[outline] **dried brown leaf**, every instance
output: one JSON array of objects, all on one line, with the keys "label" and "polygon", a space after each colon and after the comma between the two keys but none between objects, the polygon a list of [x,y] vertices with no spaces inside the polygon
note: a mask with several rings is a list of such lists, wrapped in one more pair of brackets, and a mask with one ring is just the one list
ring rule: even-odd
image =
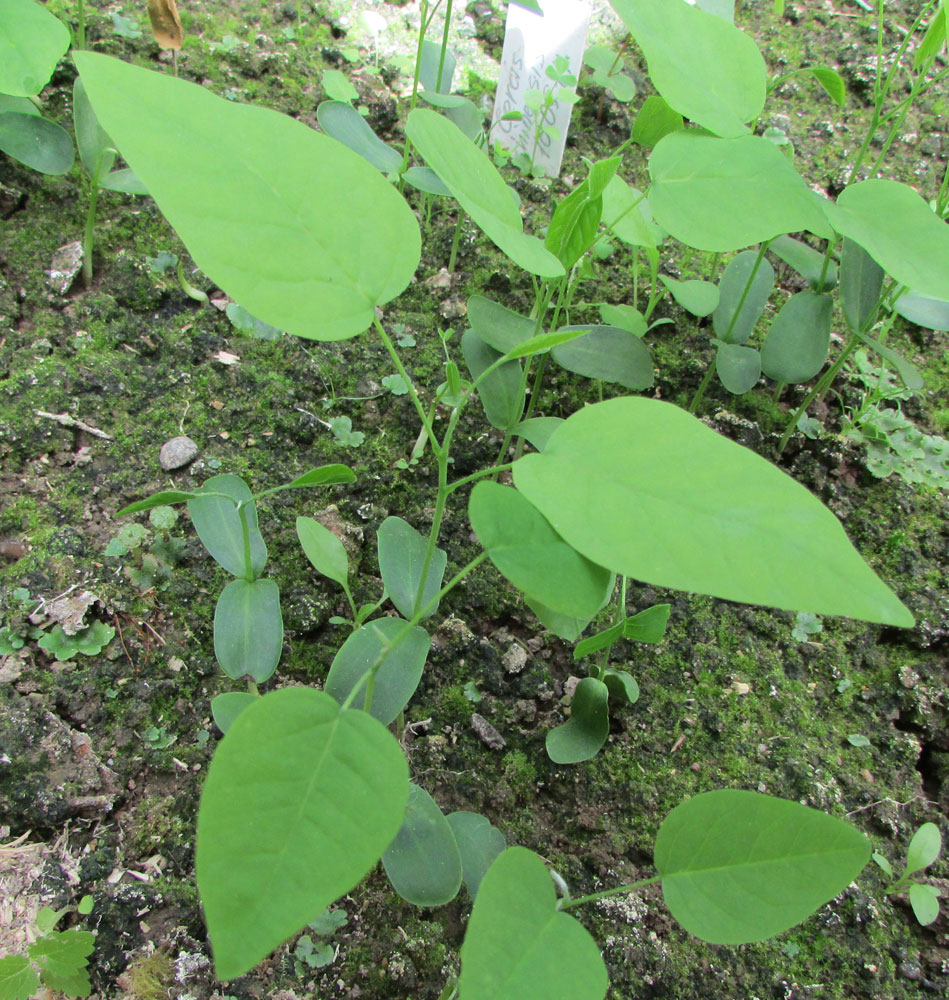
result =
[{"label": "dried brown leaf", "polygon": [[177,50],[181,48],[183,39],[183,29],[179,16],[175,0],[148,0],[147,9],[154,37],[160,48]]}]

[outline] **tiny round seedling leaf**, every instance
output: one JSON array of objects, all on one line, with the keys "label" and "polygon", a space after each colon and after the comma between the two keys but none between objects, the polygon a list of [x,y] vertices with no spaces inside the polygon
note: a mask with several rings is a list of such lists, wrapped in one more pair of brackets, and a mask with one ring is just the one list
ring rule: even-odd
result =
[{"label": "tiny round seedling leaf", "polygon": [[416,784],[410,784],[408,802],[402,826],[382,857],[383,866],[392,885],[404,900],[418,906],[441,906],[454,898],[460,889],[462,878],[462,862],[451,826],[430,794]]},{"label": "tiny round seedling leaf", "polygon": [[506,845],[503,834],[484,816],[478,813],[466,811],[456,811],[445,817],[455,837],[462,864],[464,883],[470,897],[474,900],[484,876],[497,856],[504,850]]},{"label": "tiny round seedling leaf", "polygon": [[376,674],[369,714],[385,725],[391,723],[406,706],[418,686],[431,644],[430,635],[421,626],[410,626],[400,618],[380,618],[362,626],[351,634],[337,652],[326,680],[325,690],[341,704],[358,684],[362,684],[352,703],[354,708],[364,708],[366,695],[366,675],[384,652],[386,656]]},{"label": "tiny round seedling leaf", "polygon": [[258,579],[251,581],[239,579],[231,581],[224,589],[217,602],[214,618],[214,650],[219,663],[226,674],[236,680],[249,675],[257,684],[265,681],[273,674],[282,653],[283,628],[278,585],[271,579]]},{"label": "tiny round seedling leaf", "polygon": [[607,670],[604,675],[604,682],[608,689],[610,698],[621,703],[633,704],[638,700],[640,692],[638,682],[628,672],[622,671]]},{"label": "tiny round seedling leaf", "polygon": [[683,281],[678,281],[665,275],[659,275],[661,281],[670,292],[677,303],[693,315],[700,317],[708,316],[719,306],[719,290],[717,286],[707,281],[694,279]]},{"label": "tiny round seedling leaf", "polygon": [[580,555],[558,535],[538,510],[519,492],[495,483],[481,481],[473,488],[469,503],[469,519],[493,564],[514,586],[550,609],[564,615],[592,618],[602,605],[604,591],[610,579],[610,573]]},{"label": "tiny round seedling leaf", "polygon": [[718,348],[715,361],[716,372],[724,388],[735,395],[741,395],[749,391],[757,382],[761,373],[760,353],[752,348],[718,342]]},{"label": "tiny round seedling leaf", "polygon": [[905,874],[911,874],[926,868],[939,858],[942,847],[942,838],[941,833],[937,825],[930,822],[922,825],[913,836],[907,851],[907,864]]},{"label": "tiny round seedling leaf", "polygon": [[207,774],[198,817],[196,871],[219,979],[228,980],[243,974],[357,883],[376,864],[401,825],[408,796],[408,767],[397,741],[381,724],[362,711],[343,711],[327,693],[297,686],[269,693],[242,712],[220,744]]},{"label": "tiny round seedling leaf", "polygon": [[738,944],[767,939],[801,922],[845,888],[859,874],[871,856],[868,838],[841,820],[793,802],[741,790],[722,790],[700,794],[676,807],[664,820],[655,843],[655,863],[662,879],[663,896],[671,913],[691,934],[715,944]]},{"label": "tiny round seedling leaf", "polygon": [[609,735],[608,685],[595,678],[586,676],[577,685],[570,708],[571,714],[567,722],[548,732],[546,739],[546,749],[551,760],[558,764],[572,764],[589,760],[599,752]]},{"label": "tiny round seedling leaf", "polygon": [[489,869],[480,886],[461,951],[462,970],[458,986],[461,1000],[603,1000],[608,987],[607,973],[598,945],[578,921],[557,909],[557,898],[553,882],[541,858],[524,848],[512,846],[499,855]]},{"label": "tiny round seedling leaf", "polygon": [[925,926],[934,922],[938,916],[939,910],[939,898],[940,892],[938,888],[929,884],[914,883],[909,886],[908,896],[914,914],[919,924]]}]

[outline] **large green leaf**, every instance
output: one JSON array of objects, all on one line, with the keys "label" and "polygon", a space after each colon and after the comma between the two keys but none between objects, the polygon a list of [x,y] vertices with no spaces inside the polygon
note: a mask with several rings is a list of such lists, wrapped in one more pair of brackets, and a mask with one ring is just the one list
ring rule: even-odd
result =
[{"label": "large green leaf", "polygon": [[[428,540],[402,518],[392,516],[385,519],[377,531],[377,548],[381,576],[391,601],[403,616],[412,619],[416,610],[424,607],[437,596],[441,588],[447,563],[447,554],[442,548],[435,547],[423,584],[422,579]],[[422,617],[430,617],[437,609],[436,603]]]},{"label": "large green leaf", "polygon": [[639,191],[628,184],[619,176],[614,176],[604,190],[602,216],[604,224],[620,239],[629,245],[655,248],[665,236],[655,223],[648,202]]},{"label": "large green leaf", "polygon": [[367,689],[366,676],[384,654],[374,680],[370,714],[385,726],[394,721],[405,707],[418,687],[431,644],[431,637],[421,626],[410,626],[400,618],[381,618],[365,624],[351,634],[335,654],[324,688],[337,701],[342,703],[357,685],[362,685],[352,704],[354,708],[364,708]]},{"label": "large green leaf", "polygon": [[608,707],[609,689],[604,682],[593,677],[585,677],[578,684],[571,703],[571,714],[569,720],[547,733],[546,748],[550,759],[557,764],[573,764],[592,759],[599,751],[609,736],[609,716]]},{"label": "large green leaf", "polygon": [[914,625],[911,614],[863,561],[850,544],[837,518],[802,486],[757,455],[719,435],[680,408],[654,399],[625,397],[594,404],[572,415],[551,435],[544,453],[524,456],[514,465],[514,483],[568,543],[597,564],[652,584],[792,610],[847,616],[907,627]]},{"label": "large green leaf", "polygon": [[216,97],[206,89],[164,74],[146,71],[98,54],[77,51],[75,59],[98,119],[182,238],[200,268],[253,315],[274,326],[305,337],[331,341],[356,335],[373,323],[376,307],[398,295],[410,281],[420,258],[420,235],[416,219],[399,193],[362,158],[335,141],[286,116]]},{"label": "large green leaf", "polygon": [[244,536],[240,515],[234,502],[218,496],[201,496],[200,492],[222,493],[246,504],[243,509],[248,531],[251,575],[255,578],[262,572],[267,560],[267,549],[258,527],[256,504],[250,501],[252,496],[250,489],[241,478],[231,474],[220,474],[205,481],[198,496],[188,500],[187,504],[194,528],[205,547],[215,560],[232,575],[246,578]]},{"label": "large green leaf", "polygon": [[461,1000],[602,1000],[608,987],[608,976],[598,946],[583,926],[568,914],[558,911],[555,886],[540,857],[522,847],[511,847],[500,854],[489,869],[480,886],[461,951],[462,969],[458,987]]},{"label": "large green leaf", "polygon": [[654,367],[650,351],[643,341],[626,330],[611,326],[591,325],[580,327],[565,327],[560,330],[584,330],[588,331],[576,339],[553,348],[551,356],[562,367],[587,377],[621,385],[633,391],[643,391],[654,384]]},{"label": "large green leaf", "polygon": [[224,588],[217,602],[214,619],[214,646],[216,658],[226,674],[236,680],[248,675],[259,684],[273,675],[282,653],[283,629],[278,585],[271,579],[258,579],[251,581],[238,579],[232,581]]},{"label": "large green leaf", "polygon": [[429,793],[415,784],[410,784],[408,802],[402,826],[382,857],[383,866],[392,885],[403,899],[417,906],[441,906],[454,898],[460,889],[462,878],[462,862],[452,829],[442,811]]},{"label": "large green leaf", "polygon": [[613,6],[646,55],[651,83],[673,109],[712,132],[727,137],[735,137],[747,133],[746,123],[757,117],[763,109],[767,91],[767,75],[765,63],[754,41],[725,20],[691,6],[680,0],[610,0]]},{"label": "large green leaf", "polygon": [[0,116],[0,151],[12,157],[30,168],[46,174],[57,175],[67,172],[74,162],[73,142],[68,132],[58,125],[33,113],[3,112]]},{"label": "large green leaf", "polygon": [[865,836],[841,820],[793,802],[739,790],[721,790],[698,795],[675,808],[661,825],[655,844],[655,864],[661,875],[664,900],[675,918],[693,935],[715,944],[737,944],[767,939],[797,924],[842,891],[859,873],[870,858],[870,845]]},{"label": "large green leaf", "polygon": [[611,575],[582,556],[560,537],[536,508],[519,492],[495,483],[481,481],[473,488],[469,503],[469,518],[478,537],[497,569],[520,590],[553,611],[566,615],[592,618],[602,605],[604,591]]},{"label": "large green leaf", "polygon": [[690,129],[669,134],[658,143],[650,156],[649,169],[653,182],[648,201],[657,222],[673,236],[696,249],[718,252],[736,250],[793,231],[807,230],[825,238],[832,235],[818,199],[774,144],[760,136],[723,139]]},{"label": "large green leaf", "polygon": [[913,290],[909,290],[900,296],[895,303],[895,311],[909,321],[919,326],[943,332],[949,331],[949,301],[936,299],[929,296],[925,296]]},{"label": "large green leaf", "polygon": [[435,112],[417,108],[410,113],[406,126],[406,133],[428,164],[445,184],[462,207],[499,249],[524,270],[548,278],[563,276],[565,270],[560,262],[538,239],[524,234],[521,215],[505,183],[487,156],[452,122]]},{"label": "large green leaf", "polygon": [[896,181],[879,179],[860,182],[845,189],[835,203],[824,203],[824,211],[836,230],[858,244],[894,278],[921,293],[939,299],[949,299],[949,225],[937,217],[924,200],[911,188]]},{"label": "large green leaf", "polygon": [[830,295],[804,291],[793,295],[785,302],[771,326],[761,350],[761,368],[765,375],[776,380],[792,384],[808,381],[820,371],[826,361],[829,349],[833,309],[833,301]]},{"label": "large green leaf", "polygon": [[505,837],[484,815],[468,811],[456,811],[446,817],[455,839],[461,859],[464,883],[471,898],[475,899],[482,880],[493,861],[505,848]]},{"label": "large green leaf", "polygon": [[397,741],[381,724],[362,711],[343,710],[327,693],[297,686],[268,693],[242,712],[222,741],[209,768],[198,816],[196,865],[197,877],[219,979],[226,980],[242,975],[344,893],[350,891],[377,862],[401,825],[408,796],[408,767]]},{"label": "large green leaf", "polygon": [[0,93],[23,97],[39,94],[50,78],[60,58],[69,47],[70,35],[65,25],[34,0],[0,0]]},{"label": "large green leaf", "polygon": [[631,130],[631,139],[648,148],[655,146],[665,135],[683,128],[684,121],[681,115],[670,107],[664,99],[657,95],[652,95],[644,101],[637,114]]},{"label": "large green leaf", "polygon": [[825,267],[825,255],[815,250],[806,244],[785,234],[778,237],[770,242],[768,249],[792,268],[808,282],[813,290],[831,290],[837,283],[837,265],[832,261],[827,261]]}]

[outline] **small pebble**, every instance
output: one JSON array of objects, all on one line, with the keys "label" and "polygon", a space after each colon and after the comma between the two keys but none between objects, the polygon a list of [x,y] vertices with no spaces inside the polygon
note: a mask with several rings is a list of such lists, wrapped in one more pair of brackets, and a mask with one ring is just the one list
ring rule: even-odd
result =
[{"label": "small pebble", "polygon": [[496,728],[480,715],[474,712],[471,717],[471,724],[476,733],[482,741],[488,748],[498,750],[503,749],[506,745],[506,741],[496,729]]},{"label": "small pebble", "polygon": [[59,248],[53,255],[48,273],[49,286],[56,292],[64,295],[69,289],[82,266],[83,258],[83,250],[81,242],[76,241]]},{"label": "small pebble", "polygon": [[171,471],[182,468],[192,462],[197,457],[199,450],[197,444],[187,436],[180,436],[169,440],[162,447],[159,454],[159,460],[161,467],[164,471]]}]

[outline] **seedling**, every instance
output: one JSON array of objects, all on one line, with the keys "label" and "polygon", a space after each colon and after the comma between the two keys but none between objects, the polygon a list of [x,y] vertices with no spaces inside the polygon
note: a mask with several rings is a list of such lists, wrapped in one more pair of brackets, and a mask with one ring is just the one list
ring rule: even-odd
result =
[{"label": "seedling", "polygon": [[56,931],[56,925],[71,911],[85,916],[93,911],[92,896],[85,895],[75,907],[69,906],[56,911],[48,907],[41,909],[37,915],[35,928],[36,940],[28,946],[26,955],[9,955],[0,959],[0,1000],[28,1000],[42,989],[75,997],[87,997],[92,990],[86,965],[95,945],[95,934],[73,928],[65,931]]},{"label": "seedling", "polygon": [[178,514],[172,507],[154,507],[149,513],[150,529],[138,523],[125,524],[109,542],[104,553],[106,557],[118,558],[133,556],[134,564],[125,568],[126,577],[142,592],[154,589],[161,591],[168,587],[184,546],[184,541],[171,535],[171,531],[177,522]]},{"label": "seedling", "polygon": [[32,597],[28,588],[20,587],[11,591],[9,599],[4,600],[4,623],[0,628],[0,655],[11,655],[21,650],[29,639],[38,639],[42,634],[42,629],[32,623],[31,618],[43,605],[43,601]]},{"label": "seedling", "polygon": [[[385,325],[382,307],[404,291],[419,264],[421,236],[416,216],[385,173],[408,178],[408,145],[397,169],[371,163],[391,156],[369,141],[360,155],[278,114],[236,106],[194,86],[84,52],[76,58],[98,113],[206,274],[255,315],[296,335],[331,342],[373,330],[398,371],[421,425],[438,479],[427,536],[395,514],[379,525],[376,542],[384,592],[375,604],[355,606],[343,544],[307,518],[297,524],[301,542],[315,568],[344,588],[353,628],[334,657],[322,691],[293,686],[256,695],[279,658],[280,611],[256,520],[256,496],[236,477],[217,477],[197,493],[164,492],[121,513],[185,501],[207,550],[233,575],[215,614],[215,649],[228,674],[253,678],[252,690],[217,696],[214,716],[226,733],[210,767],[199,812],[196,869],[219,977],[240,976],[358,883],[380,860],[397,892],[416,905],[439,906],[465,887],[476,900],[462,954],[462,975],[443,995],[584,998],[604,995],[608,982],[598,947],[565,910],[644,883],[559,902],[541,859],[520,847],[508,848],[485,816],[444,813],[425,789],[411,782],[405,754],[389,730],[419,686],[431,640],[424,624],[459,583],[489,560],[550,630],[575,642],[620,588],[610,627],[578,645],[578,655],[603,654],[577,688],[571,720],[549,735],[555,759],[585,760],[603,746],[610,694],[632,701],[637,693],[632,675],[609,667],[608,649],[618,638],[661,638],[666,612],[655,608],[628,618],[625,579],[812,614],[843,615],[909,628],[913,616],[852,549],[836,516],[785,474],[669,403],[625,395],[594,403],[562,420],[534,418],[547,362],[637,391],[653,381],[648,349],[641,340],[659,296],[667,292],[686,307],[720,312],[720,342],[743,348],[758,317],[745,311],[770,245],[803,229],[827,241],[813,290],[786,303],[761,352],[761,368],[788,382],[820,352],[834,247],[840,242],[839,294],[854,339],[889,359],[882,341],[867,339],[882,301],[901,283],[938,296],[946,280],[929,255],[946,246],[945,226],[913,191],[892,182],[854,183],[834,204],[819,202],[780,150],[746,128],[762,112],[767,74],[755,45],[730,23],[679,2],[616,2],[669,109],[702,129],[680,127],[666,114],[651,156],[648,198],[618,179],[619,156],[589,165],[587,177],[555,208],[544,242],[528,234],[510,190],[466,132],[435,110],[413,108],[406,136],[441,187],[507,257],[533,277],[536,298],[528,316],[476,295],[469,302],[470,329],[459,342],[445,336],[445,379],[422,399]],[[674,809],[659,829],[654,858],[668,908],[688,931],[719,944],[743,943],[781,933],[830,899],[859,873],[869,856],[867,839],[845,823],[795,804],[735,789],[701,794]],[[647,311],[615,314],[626,326],[571,324],[576,286],[604,218],[648,254],[651,282]],[[728,254],[758,244],[729,292],[671,280],[659,288],[660,229],[699,250]],[[478,394],[488,422],[505,436],[496,463],[452,481],[452,450],[460,419]],[[473,483],[466,509],[481,548],[464,566],[453,567],[438,542],[448,505]],[[351,481],[352,474],[323,469],[287,485]],[[248,267],[242,249],[251,245],[268,264],[265,274]],[[874,268],[890,271],[895,288],[884,291]],[[783,252],[811,269],[810,256],[783,245]],[[275,158],[281,165],[280,199],[273,198]],[[398,615],[376,616],[388,600]],[[513,488],[495,481],[510,470]],[[550,79],[563,88],[564,66]]]},{"label": "seedling", "polygon": [[98,654],[114,639],[115,629],[100,622],[95,622],[74,634],[66,634],[61,625],[55,625],[52,630],[39,639],[38,645],[52,658],[63,661],[73,659],[79,654],[86,656],[93,656]]},{"label": "seedling", "polygon": [[894,871],[888,860],[876,851],[872,856],[874,861],[893,881],[886,890],[887,895],[907,893],[912,910],[918,922],[922,925],[932,924],[938,916],[940,891],[937,887],[913,878],[934,863],[940,857],[942,849],[942,835],[935,823],[925,823],[916,832],[910,842],[907,852],[904,870],[898,878],[894,878]]}]

